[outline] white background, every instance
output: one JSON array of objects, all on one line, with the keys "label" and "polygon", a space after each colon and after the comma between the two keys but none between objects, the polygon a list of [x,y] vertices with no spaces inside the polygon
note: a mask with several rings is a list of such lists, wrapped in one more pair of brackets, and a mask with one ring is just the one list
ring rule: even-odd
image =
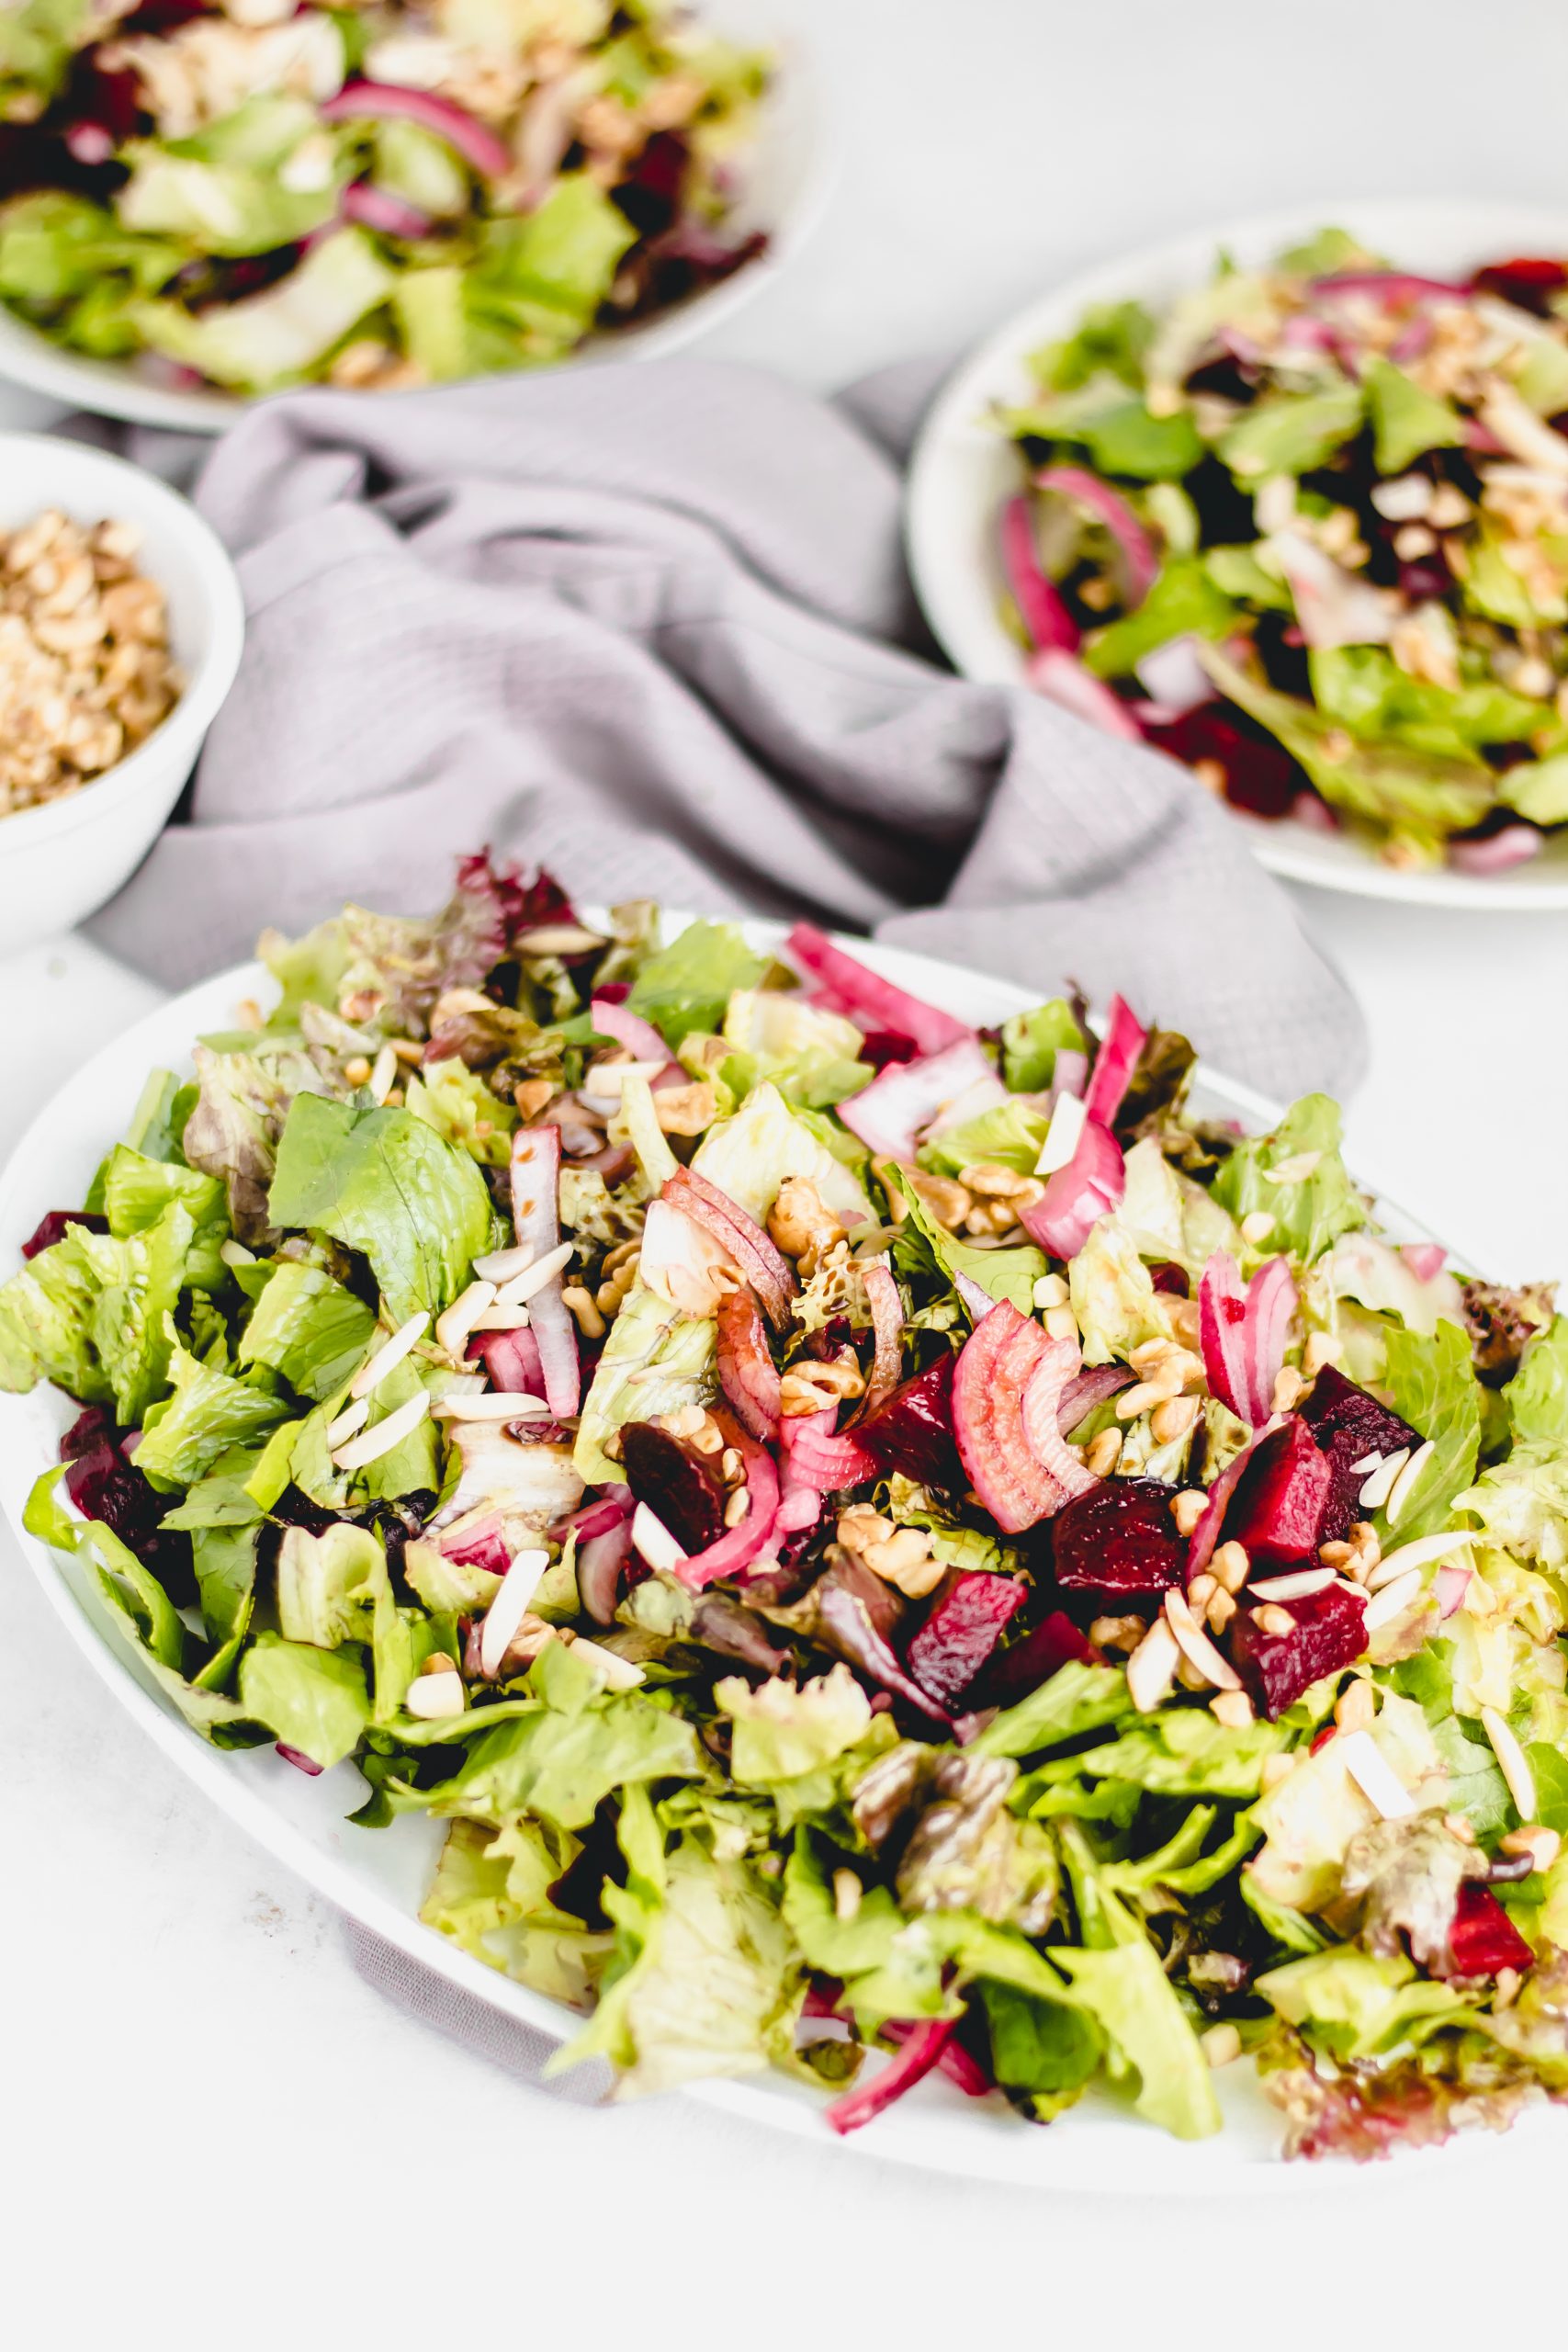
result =
[{"label": "white background", "polygon": [[[330,2346],[467,2337],[596,2344],[622,2332],[667,2342],[1084,2341],[1113,2346],[1251,2336],[1277,2347],[1404,2337],[1447,2345],[1483,2324],[1518,2338],[1552,2325],[1560,2188],[1501,2143],[1454,2177],[1413,2165],[1225,2207],[1030,2197],[898,2172],[831,2143],[775,2140],[676,2100],[601,2114],[543,2099],[401,2018],[354,1975],[333,1916],[213,1814],[113,1712],[6,1546],[0,1566],[0,2013],[6,2021],[0,2233],[17,2342]],[[1568,202],[1568,15],[1550,0],[1318,0],[1311,8],[1266,0],[778,0],[777,17],[814,45],[841,119],[844,166],[826,222],[792,271],[705,347],[827,387],[908,352],[959,346],[1067,268],[1246,209],[1338,196],[1469,194]],[[1350,1114],[1357,1164],[1490,1269],[1512,1277],[1568,1273],[1560,1178],[1568,1141],[1562,1048],[1568,936],[1561,917],[1421,914],[1302,894],[1303,916],[1361,994],[1373,1038],[1372,1073]],[[0,1146],[7,1146],[63,1070],[152,1002],[153,992],[71,941],[0,968]],[[39,414],[0,387],[0,422]]]}]

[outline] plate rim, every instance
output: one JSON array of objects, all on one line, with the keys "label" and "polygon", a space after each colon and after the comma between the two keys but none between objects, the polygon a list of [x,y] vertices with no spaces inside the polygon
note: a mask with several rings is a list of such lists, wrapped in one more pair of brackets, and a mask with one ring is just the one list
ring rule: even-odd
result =
[{"label": "plate rim", "polygon": [[[688,2083],[685,2095],[713,2109],[864,2156],[954,2178],[982,2178],[1028,2190],[1172,2196],[1284,2192],[1298,2185],[1362,2186],[1365,2166],[1306,2167],[1239,2147],[1229,2132],[1200,2144],[1177,2142],[1118,2107],[1093,2112],[1094,2133],[1034,2132],[1013,2116],[932,2085],[884,2118],[877,2132],[834,2143],[823,2134],[820,2100],[781,2076],[768,2075]],[[113,1620],[84,1605],[81,1567],[22,1527],[26,1491],[8,1477],[12,1429],[40,1391],[0,1396],[0,1509],[21,1556],[73,1643],[111,1694],[188,1781],[258,1845],[353,1919],[487,2007],[536,2029],[558,2043],[580,2021],[574,2012],[482,1964],[299,1828],[266,1790],[238,1769],[248,1758],[271,1766],[270,1751],[216,1750],[155,1696],[135,1669],[135,1653]],[[187,1042],[213,1023],[214,1000],[265,999],[276,985],[263,965],[237,964],[165,999],[96,1050],[33,1117],[0,1169],[0,1248],[26,1234],[47,1203],[28,1193],[34,1163],[65,1140],[73,1109],[103,1102],[108,1126],[120,1091],[131,1102],[152,1056],[171,1057],[165,1034],[178,1023]],[[990,993],[1001,1014],[1039,1001],[1026,985],[906,948],[835,932],[837,942],[906,986],[920,981],[940,999],[942,976]],[[1246,1120],[1272,1122],[1280,1107],[1267,1096],[1200,1063],[1194,1080]],[[1407,2151],[1400,2165],[1377,2167],[1379,2178],[1408,2179],[1416,2156],[1431,2165],[1470,2162],[1489,2141],[1463,2133],[1442,2148]],[[741,928],[759,947],[776,948],[789,926],[773,919],[741,917]],[[1371,1189],[1382,1210],[1420,1236],[1428,1230],[1389,1197],[1358,1163],[1355,1180]],[[1037,2177],[1023,2175],[1006,2154],[1027,2147],[1043,2159]],[[691,916],[668,910],[665,935],[675,936]],[[983,2127],[947,2138],[966,2114]],[[1535,2137],[1526,2115],[1509,2138]],[[324,1774],[318,1785],[348,1794],[342,1781]]]},{"label": "plate rim", "polygon": [[[998,376],[1018,365],[1034,344],[1064,331],[1062,313],[1078,315],[1091,304],[1136,295],[1140,282],[1160,274],[1195,275],[1209,267],[1219,246],[1270,246],[1332,222],[1359,227],[1391,248],[1425,232],[1443,242],[1485,246],[1537,238],[1568,251],[1568,205],[1479,194],[1469,197],[1435,192],[1409,197],[1346,197],[1238,214],[1169,237],[1129,246],[1038,291],[971,346],[944,379],[923,417],[910,458],[902,503],[903,549],[919,607],[933,637],[958,674],[991,683],[1019,684],[1021,656],[998,623],[985,634],[954,613],[942,584],[958,551],[935,521],[947,471],[965,438],[983,430],[977,422]],[[1547,872],[1533,864],[1499,876],[1465,876],[1446,868],[1429,872],[1393,869],[1347,838],[1337,858],[1317,834],[1292,820],[1266,820],[1232,811],[1259,863],[1284,880],[1346,895],[1466,912],[1540,912],[1568,908],[1568,847]]]}]

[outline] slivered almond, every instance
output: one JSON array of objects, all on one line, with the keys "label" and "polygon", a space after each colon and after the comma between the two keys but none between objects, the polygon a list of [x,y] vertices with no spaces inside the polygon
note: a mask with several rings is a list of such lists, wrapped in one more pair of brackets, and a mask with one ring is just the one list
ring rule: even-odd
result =
[{"label": "slivered almond", "polygon": [[1174,1588],[1167,1590],[1164,1602],[1165,1613],[1179,1647],[1190,1665],[1220,1690],[1238,1690],[1241,1687],[1239,1677],[1194,1619],[1183,1595]]},{"label": "slivered almond", "polygon": [[486,1391],[478,1393],[451,1395],[437,1399],[431,1409],[437,1419],[457,1421],[504,1421],[549,1417],[549,1408],[546,1400],[526,1393]]},{"label": "slivered almond", "polygon": [[599,1643],[579,1635],[571,1646],[574,1657],[586,1658],[600,1675],[606,1686],[612,1690],[628,1690],[645,1681],[645,1670],[640,1664],[626,1658]]},{"label": "slivered almond", "polygon": [[1314,1172],[1323,1157],[1322,1150],[1313,1149],[1298,1153],[1262,1171],[1265,1181],[1276,1186],[1292,1185],[1307,1181]]},{"label": "slivered almond", "polygon": [[331,1453],[333,1466],[345,1471],[362,1468],[390,1452],[416,1429],[428,1413],[431,1399],[423,1389],[385,1418]]},{"label": "slivered almond", "polygon": [[572,956],[588,954],[608,944],[603,936],[576,924],[560,923],[536,926],[515,934],[511,941],[512,949],[527,956]]},{"label": "slivered almond", "polygon": [[1082,1099],[1075,1095],[1065,1094],[1059,1097],[1054,1107],[1049,1126],[1035,1165],[1035,1175],[1043,1176],[1055,1172],[1068,1164],[1077,1149],[1086,1124],[1086,1109]]},{"label": "slivered almond", "polygon": [[493,1303],[497,1295],[497,1286],[488,1280],[479,1279],[470,1283],[435,1321],[434,1333],[437,1343],[451,1358],[461,1358],[466,1342],[480,1317]]},{"label": "slivered almond", "polygon": [[1284,1602],[1323,1590],[1338,1580],[1332,1566],[1285,1573],[1268,1578],[1254,1580],[1248,1588],[1249,1593],[1260,1600]]},{"label": "slivered almond", "polygon": [[1129,1693],[1137,1711],[1150,1713],[1168,1695],[1183,1654],[1168,1620],[1163,1615],[1156,1618],[1128,1660],[1126,1671]]},{"label": "slivered almond", "polygon": [[1349,1476],[1362,1476],[1375,1471],[1382,1466],[1384,1457],[1381,1452],[1372,1451],[1349,1465]]},{"label": "slivered almond", "polygon": [[1421,1597],[1424,1588],[1422,1573],[1418,1569],[1409,1571],[1382,1587],[1367,1604],[1362,1628],[1368,1634],[1396,1618]]},{"label": "slivered almond", "polygon": [[481,1622],[479,1632],[479,1661],[481,1672],[489,1679],[496,1676],[550,1562],[547,1550],[530,1548],[519,1552],[511,1563]]},{"label": "slivered almond", "polygon": [[565,1240],[540,1256],[500,1286],[494,1304],[496,1311],[511,1311],[524,1305],[544,1288],[563,1271],[572,1257],[575,1244]]},{"label": "slivered almond", "polygon": [[349,1404],[328,1426],[325,1432],[325,1441],[329,1453],[334,1447],[345,1442],[366,1425],[369,1415],[369,1403],[367,1397]]},{"label": "slivered almond", "polygon": [[633,1547],[650,1568],[670,1573],[678,1568],[689,1556],[662,1521],[645,1503],[639,1502],[633,1515],[631,1539]]},{"label": "slivered almond", "polygon": [[498,1285],[510,1280],[532,1263],[536,1253],[530,1244],[519,1244],[487,1253],[474,1260],[472,1269],[475,1275]]},{"label": "slivered almond", "polygon": [[430,1318],[427,1310],[420,1310],[399,1328],[359,1369],[350,1385],[350,1396],[355,1398],[369,1396],[391,1370],[410,1353],[429,1326]]},{"label": "slivered almond", "polygon": [[475,1332],[498,1331],[508,1331],[529,1327],[530,1321],[529,1310],[525,1306],[503,1307],[498,1303],[488,1307],[476,1320],[472,1328]]},{"label": "slivered almond", "polygon": [[1416,1487],[1435,1453],[1434,1441],[1427,1440],[1411,1453],[1394,1480],[1384,1503],[1384,1515],[1389,1527],[1394,1526],[1410,1501]]},{"label": "slivered almond", "polygon": [[1482,1723],[1522,1823],[1533,1823],[1537,1810],[1537,1792],[1532,1770],[1516,1734],[1497,1710],[1484,1706],[1481,1710]]},{"label": "slivered almond", "polygon": [[407,1712],[422,1719],[434,1720],[462,1714],[466,1706],[466,1694],[460,1675],[449,1660],[443,1659],[437,1668],[416,1676],[405,1695],[404,1705]]},{"label": "slivered almond", "polygon": [[1415,1540],[1381,1557],[1365,1578],[1367,1590],[1376,1590],[1412,1569],[1445,1558],[1449,1553],[1473,1544],[1479,1540],[1480,1531],[1460,1531]]},{"label": "slivered almond", "polygon": [[1383,1457],[1359,1490],[1359,1505],[1363,1510],[1369,1511],[1378,1509],[1386,1502],[1403,1469],[1411,1457],[1411,1450],[1405,1446]]},{"label": "slivered almond", "polygon": [[1363,1729],[1338,1734],[1332,1749],[1352,1779],[1383,1819],[1390,1820],[1409,1816],[1416,1809],[1414,1801],[1369,1732]]},{"label": "slivered almond", "polygon": [[367,1083],[369,1091],[378,1105],[384,1103],[398,1077],[399,1062],[396,1055],[389,1044],[382,1046],[376,1057]]}]

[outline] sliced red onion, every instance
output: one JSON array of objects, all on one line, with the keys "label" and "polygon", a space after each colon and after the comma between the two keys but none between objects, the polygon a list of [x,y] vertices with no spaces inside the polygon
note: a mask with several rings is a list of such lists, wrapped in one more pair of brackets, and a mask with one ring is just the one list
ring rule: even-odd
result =
[{"label": "sliced red onion", "polygon": [[821,1515],[821,1496],[814,1487],[793,1480],[787,1455],[784,1466],[783,1492],[776,1521],[776,1531],[782,1533],[799,1533],[815,1525]]},{"label": "sliced red onion", "polygon": [[1109,1364],[1079,1371],[1065,1386],[1059,1406],[1058,1421],[1063,1435],[1069,1438],[1100,1405],[1132,1383],[1135,1375],[1127,1365]]},{"label": "sliced red onion", "polygon": [[687,1556],[675,1568],[674,1575],[689,1588],[699,1590],[720,1578],[738,1576],[763,1554],[775,1533],[780,1495],[779,1475],[771,1454],[737,1425],[730,1433],[744,1460],[749,1507],[745,1518],[700,1553]]},{"label": "sliced red onion", "polygon": [[426,90],[364,80],[350,84],[319,106],[321,119],[333,122],[359,119],[411,120],[446,142],[482,177],[504,179],[513,171],[513,159],[504,142],[493,131],[448,99]]},{"label": "sliced red onion", "polygon": [[1409,272],[1367,269],[1337,272],[1312,279],[1308,290],[1312,297],[1367,294],[1390,307],[1404,303],[1437,299],[1464,300],[1468,289],[1462,286]]},{"label": "sliced red onion", "polygon": [[[558,1127],[546,1125],[518,1129],[513,1136],[510,1174],[516,1243],[531,1248],[536,1261],[558,1246],[558,1191],[562,1137]],[[563,1298],[559,1273],[529,1298],[529,1326],[539,1351],[545,1396],[553,1415],[564,1419],[577,1414],[581,1398],[581,1372],[577,1329]]]},{"label": "sliced red onion", "polygon": [[580,1543],[606,1532],[624,1519],[630,1519],[634,1510],[634,1499],[627,1486],[616,1484],[602,1489],[552,1532],[560,1540],[574,1531]]},{"label": "sliced red onion", "polygon": [[827,2122],[841,2137],[869,2123],[938,2066],[956,2030],[956,2020],[938,2019],[912,2026],[897,2054],[873,2077],[832,2102],[825,2110]]},{"label": "sliced red onion", "polygon": [[778,1437],[781,1376],[771,1354],[762,1317],[750,1286],[743,1284],[720,1297],[716,1314],[716,1362],[720,1387],[742,1425],[755,1440],[773,1442]]},{"label": "sliced red onion", "polygon": [[1122,1152],[1109,1130],[1094,1119],[1086,1119],[1073,1159],[1049,1177],[1043,1199],[1021,1212],[1021,1220],[1032,1238],[1053,1255],[1066,1261],[1077,1254],[1094,1224],[1119,1205],[1126,1187]]},{"label": "sliced red onion", "polygon": [[1447,1260],[1447,1250],[1434,1242],[1402,1245],[1399,1254],[1418,1281],[1424,1283],[1433,1280],[1443,1272]]},{"label": "sliced red onion", "polygon": [[429,234],[433,225],[430,218],[394,194],[369,182],[358,182],[344,190],[339,206],[343,217],[381,234],[413,241]]},{"label": "sliced red onion", "polygon": [[809,1487],[820,1493],[837,1492],[863,1484],[877,1474],[877,1460],[852,1434],[834,1435],[838,1409],[836,1406],[812,1415],[785,1417],[780,1423],[780,1438],[787,1457],[791,1480]]},{"label": "sliced red onion", "polygon": [[974,1031],[951,1015],[911,996],[839,949],[814,925],[797,922],[784,944],[787,955],[831,992],[866,1034],[886,1033],[909,1038],[921,1055],[931,1055],[962,1040],[973,1040]]},{"label": "sliced red onion", "polygon": [[1111,998],[1106,1034],[1091,1072],[1084,1100],[1086,1115],[1107,1128],[1111,1127],[1122,1102],[1148,1033],[1118,993]]},{"label": "sliced red onion", "polygon": [[[998,2086],[981,2063],[955,2038],[948,2041],[938,2063],[938,2070],[968,2096],[978,2097],[987,2095]],[[900,2048],[919,2028],[909,2022],[888,2020],[879,2030],[883,2037]]]},{"label": "sliced red onion", "polygon": [[1055,649],[1036,652],[1026,664],[1027,682],[1038,692],[1093,727],[1123,740],[1142,741],[1141,730],[1131,711],[1105,683],[1092,675],[1074,655]]},{"label": "sliced red onion", "polygon": [[1021,493],[1004,503],[1000,524],[1000,548],[1005,577],[1035,650],[1055,649],[1074,652],[1081,640],[1079,632],[1059,594],[1039,562],[1030,501]]},{"label": "sliced red onion", "polygon": [[1217,1546],[1229,1502],[1257,1446],[1277,1423],[1272,1420],[1264,1430],[1258,1430],[1235,1457],[1220,1472],[1208,1489],[1208,1503],[1190,1537],[1186,1572],[1188,1583],[1206,1567]]},{"label": "sliced red onion", "polygon": [[1290,1324],[1297,1304],[1297,1289],[1287,1261],[1278,1256],[1258,1268],[1244,1291],[1235,1261],[1226,1252],[1217,1251],[1210,1258],[1200,1284],[1200,1342],[1211,1391],[1239,1417],[1257,1429],[1271,1417],[1274,1386],[1284,1360]]},{"label": "sliced red onion", "polygon": [[1507,445],[1489,427],[1475,417],[1467,417],[1463,420],[1466,448],[1476,454],[1497,455],[1509,455]]},{"label": "sliced red onion", "polygon": [[1053,1067],[1052,1093],[1054,1098],[1068,1095],[1081,1096],[1088,1080],[1089,1063],[1087,1055],[1077,1048],[1057,1048]]},{"label": "sliced red onion", "polygon": [[1050,1343],[1035,1323],[1006,1301],[997,1303],[974,1329],[956,1363],[953,1394],[953,1432],[963,1464],[976,1494],[1004,1532],[1016,1534],[1053,1513],[1066,1498],[1029,1442],[1023,1420],[1023,1396]]},{"label": "sliced red onion", "polygon": [[1063,1402],[1069,1385],[1081,1370],[1080,1350],[1073,1341],[1047,1340],[1022,1396],[1022,1428],[1027,1443],[1040,1464],[1061,1490],[1063,1501],[1095,1488],[1100,1482],[1067,1447],[1061,1426]]},{"label": "sliced red onion", "polygon": [[[626,1010],[625,1005],[596,997],[592,1001],[591,1014],[593,1029],[598,1035],[610,1037],[629,1049],[636,1060],[670,1063],[672,1057],[662,1035],[651,1023]],[[686,1074],[677,1062],[674,1066],[683,1080]]]},{"label": "sliced red onion", "polygon": [[839,1118],[875,1154],[903,1160],[913,1159],[918,1136],[946,1104],[978,1080],[995,1079],[994,1069],[976,1036],[968,1034],[938,1051],[912,1061],[888,1064],[868,1086],[837,1105]]},{"label": "sliced red onion", "polygon": [[895,1276],[886,1261],[876,1260],[863,1268],[863,1276],[871,1309],[874,1346],[873,1365],[857,1418],[863,1419],[897,1385],[902,1369],[903,1303]]},{"label": "sliced red onion", "polygon": [[1484,838],[1471,841],[1450,840],[1448,848],[1448,863],[1458,872],[1481,876],[1503,871],[1533,859],[1543,846],[1543,835],[1535,827],[1524,822],[1504,825],[1499,831]]},{"label": "sliced red onion", "polygon": [[1438,1569],[1434,1581],[1433,1590],[1438,1602],[1439,1620],[1446,1620],[1453,1615],[1462,1604],[1473,1572],[1470,1566],[1455,1563],[1446,1563]]},{"label": "sliced red onion", "polygon": [[1433,322],[1427,313],[1422,311],[1415,314],[1389,347],[1388,356],[1393,364],[1403,367],[1423,356],[1431,345],[1434,332]]},{"label": "sliced red onion", "polygon": [[298,1748],[287,1743],[278,1742],[275,1744],[276,1754],[289,1764],[310,1777],[319,1776],[322,1770],[321,1766]]},{"label": "sliced red onion", "polygon": [[795,1272],[762,1228],[748,1213],[694,1168],[680,1168],[663,1185],[661,1197],[706,1230],[731,1255],[755,1290],[770,1320],[781,1329],[790,1321],[790,1303],[799,1288]]},{"label": "sliced red onion", "polygon": [[1161,711],[1157,723],[1165,726],[1213,697],[1213,684],[1198,656],[1196,637],[1190,632],[1168,640],[1135,663],[1134,674]]},{"label": "sliced red onion", "polygon": [[1035,488],[1065,497],[1100,520],[1115,541],[1124,560],[1129,587],[1128,603],[1134,606],[1141,603],[1159,572],[1159,560],[1151,538],[1125,499],[1109,485],[1084,469],[1072,466],[1053,466],[1034,475]]},{"label": "sliced red onion", "polygon": [[578,1593],[583,1610],[596,1623],[607,1626],[615,1622],[621,1577],[632,1550],[632,1521],[629,1513],[618,1517],[609,1527],[585,1537],[580,1536],[574,1558]]},{"label": "sliced red onion", "polygon": [[481,1361],[495,1389],[504,1394],[546,1396],[543,1364],[539,1343],[531,1328],[524,1327],[514,1330],[475,1334],[468,1343],[468,1356]]}]

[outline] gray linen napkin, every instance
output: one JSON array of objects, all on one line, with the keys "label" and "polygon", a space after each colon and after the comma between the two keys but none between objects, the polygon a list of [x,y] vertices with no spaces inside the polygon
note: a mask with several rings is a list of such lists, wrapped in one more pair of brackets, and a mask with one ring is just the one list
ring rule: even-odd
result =
[{"label": "gray linen napkin", "polygon": [[92,928],[106,947],[174,985],[248,951],[262,922],[302,928],[352,898],[400,910],[434,904],[455,854],[479,844],[549,864],[570,891],[598,900],[645,894],[700,910],[807,914],[1054,989],[1069,975],[1102,999],[1112,989],[1194,1037],[1213,1063],[1275,1092],[1354,1082],[1364,1046],[1353,1003],[1224,812],[1173,763],[1100,734],[1024,691],[963,682],[905,649],[920,639],[900,551],[898,444],[931,379],[930,364],[877,378],[838,406],[759,372],[687,360],[481,381],[390,399],[306,391],[256,406],[215,448],[197,499],[238,557],[250,622],[240,678],[209,738],[186,811]]},{"label": "gray linen napkin", "polygon": [[[1113,989],[1193,1035],[1213,1061],[1275,1093],[1354,1081],[1365,1050],[1356,1008],[1224,813],[1173,763],[1100,735],[1026,693],[958,681],[929,661],[901,560],[899,465],[938,368],[927,361],[884,372],[832,405],[762,375],[700,362],[488,381],[383,401],[304,392],[257,407],[219,446],[199,478],[197,500],[238,557],[250,619],[235,692],[212,729],[186,815],[92,927],[107,947],[175,986],[248,951],[263,922],[302,928],[352,898],[398,910],[435,903],[455,854],[481,843],[550,865],[571,892],[600,900],[650,895],[696,910],[807,913],[1055,990],[1069,975],[1102,999]],[[581,2103],[605,2097],[601,2065],[539,2084],[548,2040],[349,1921],[354,1964],[391,2002],[528,2082]],[[190,445],[142,435],[133,453],[173,475],[190,469]]]}]

